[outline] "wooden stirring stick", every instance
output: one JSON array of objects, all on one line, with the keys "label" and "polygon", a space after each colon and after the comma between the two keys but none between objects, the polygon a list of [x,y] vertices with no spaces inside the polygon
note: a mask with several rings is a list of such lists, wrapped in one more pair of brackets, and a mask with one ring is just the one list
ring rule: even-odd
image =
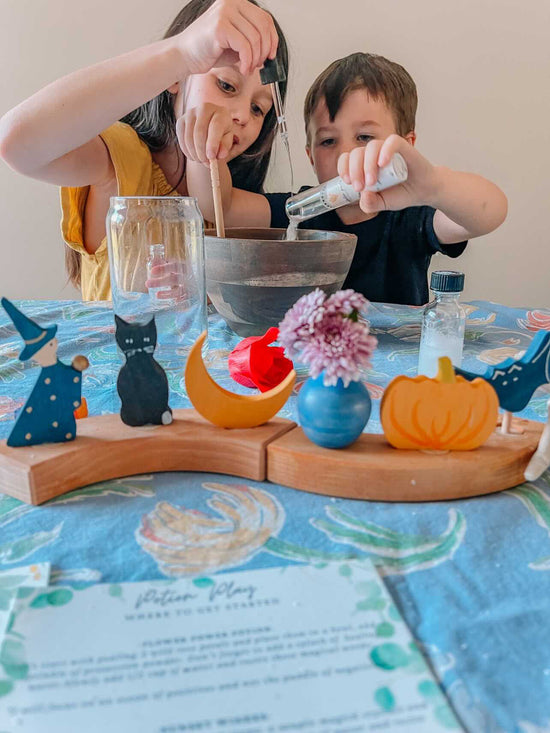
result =
[{"label": "wooden stirring stick", "polygon": [[211,181],[213,196],[217,236],[224,238],[225,236],[225,232],[223,211],[218,164],[217,158],[210,161],[210,167]]}]

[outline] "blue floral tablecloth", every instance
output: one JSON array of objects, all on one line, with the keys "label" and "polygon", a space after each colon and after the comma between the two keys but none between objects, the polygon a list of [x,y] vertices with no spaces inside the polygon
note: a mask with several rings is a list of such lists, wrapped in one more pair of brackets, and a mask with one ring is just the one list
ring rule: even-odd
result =
[{"label": "blue floral tablecloth", "polygon": [[[271,484],[206,473],[166,473],[111,481],[87,487],[35,508],[0,494],[0,570],[50,560],[55,584],[146,580],[233,569],[253,569],[291,564],[348,559],[351,573],[355,563],[368,556],[376,562],[394,598],[465,728],[470,731],[538,733],[550,730],[550,475],[502,493],[452,502],[404,504],[346,500],[308,494]],[[42,324],[59,323],[60,358],[68,363],[77,352],[87,354],[91,367],[84,373],[83,388],[91,414],[119,411],[115,385],[120,360],[115,347],[113,316],[108,303],[20,301],[17,305]],[[537,329],[550,329],[550,311],[514,309],[486,302],[468,303],[464,367],[478,372],[526,348]],[[397,374],[415,375],[418,355],[421,309],[372,303],[367,316],[380,343],[365,379],[375,405],[367,430],[379,433],[378,405],[384,386]],[[22,341],[3,311],[0,315],[0,437],[7,437],[15,412],[24,404],[40,368],[17,360]],[[225,357],[239,340],[217,315],[210,315],[208,365],[218,382],[235,391],[243,390],[229,378]],[[183,387],[183,349],[171,363],[163,363],[169,375],[172,407],[189,406]],[[522,416],[545,420],[550,390],[548,386],[538,389]],[[292,399],[280,414],[295,420],[295,405]],[[214,543],[218,551],[215,559],[204,549]],[[175,548],[168,555],[162,550],[167,539]]]}]

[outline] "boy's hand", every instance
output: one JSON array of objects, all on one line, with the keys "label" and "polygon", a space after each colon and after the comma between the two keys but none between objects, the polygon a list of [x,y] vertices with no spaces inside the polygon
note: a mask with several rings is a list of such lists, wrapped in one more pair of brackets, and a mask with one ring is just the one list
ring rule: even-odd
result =
[{"label": "boy's hand", "polygon": [[186,73],[197,74],[205,73],[215,66],[225,66],[237,63],[242,74],[247,75],[264,64],[265,58],[275,58],[278,44],[278,35],[272,18],[270,14],[246,0],[218,0],[186,29],[179,34],[178,44],[185,62]]},{"label": "boy's hand", "polygon": [[[414,148],[406,139],[396,135],[392,135],[384,140],[372,140],[365,146],[355,148],[349,153],[343,153],[338,160],[338,173],[346,183],[352,184],[357,191],[361,191],[360,207],[366,214],[386,210],[400,210],[408,207],[429,204],[433,197],[436,186],[436,168]],[[378,177],[379,169],[387,165],[396,151],[402,155],[408,165],[408,177],[406,182],[378,192],[364,191],[366,186],[374,185]]]},{"label": "boy's hand", "polygon": [[234,141],[233,121],[228,110],[222,107],[209,103],[188,110],[177,120],[176,131],[178,142],[185,156],[190,159],[208,165],[210,160],[227,158]]}]

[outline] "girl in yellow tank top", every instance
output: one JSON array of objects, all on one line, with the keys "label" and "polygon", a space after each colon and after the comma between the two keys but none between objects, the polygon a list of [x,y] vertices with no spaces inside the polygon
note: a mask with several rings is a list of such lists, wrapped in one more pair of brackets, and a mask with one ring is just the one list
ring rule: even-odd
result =
[{"label": "girl in yellow tank top", "polygon": [[49,85],[6,114],[0,121],[0,147],[4,159],[15,171],[61,186],[62,232],[67,247],[66,260],[70,280],[81,287],[84,300],[111,299],[105,225],[110,196],[155,196],[192,195],[203,201],[210,197],[209,160],[218,158],[223,197],[231,196],[231,186],[261,193],[267,171],[277,123],[269,87],[261,85],[259,69],[267,59],[276,57],[286,70],[289,58],[283,33],[273,17],[253,0],[191,0],[177,15],[161,41],[72,74]]}]

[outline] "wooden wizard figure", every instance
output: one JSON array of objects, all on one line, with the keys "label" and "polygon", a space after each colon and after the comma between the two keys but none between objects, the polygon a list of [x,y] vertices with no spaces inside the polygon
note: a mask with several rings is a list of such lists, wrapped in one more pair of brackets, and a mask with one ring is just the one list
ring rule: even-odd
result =
[{"label": "wooden wizard figure", "polygon": [[57,325],[42,327],[22,313],[17,307],[6,298],[2,298],[1,303],[24,340],[25,346],[18,357],[22,362],[31,359],[42,367],[39,377],[7,440],[7,445],[14,447],[33,445],[50,442],[66,442],[74,439],[76,435],[76,424],[74,412],[81,404],[82,371],[89,366],[88,358],[80,355],[74,358],[71,367],[57,359],[58,341],[56,337]]}]

